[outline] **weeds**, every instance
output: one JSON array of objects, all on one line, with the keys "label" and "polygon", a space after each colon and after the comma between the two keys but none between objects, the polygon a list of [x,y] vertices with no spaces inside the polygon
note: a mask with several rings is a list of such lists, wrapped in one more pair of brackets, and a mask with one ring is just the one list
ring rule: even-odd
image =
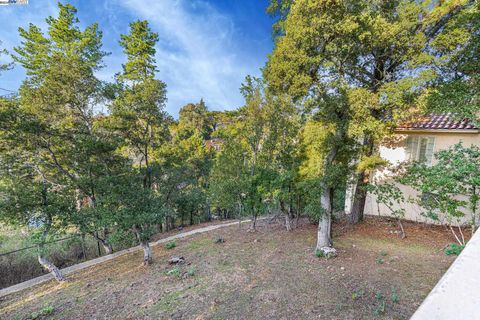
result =
[{"label": "weeds", "polygon": [[391,300],[394,304],[399,302],[399,297],[397,293],[395,288],[392,288],[391,296]]},{"label": "weeds", "polygon": [[181,274],[180,269],[179,267],[175,267],[165,272],[166,275],[169,276],[173,276],[180,277]]},{"label": "weeds", "polygon": [[39,311],[31,314],[30,317],[28,317],[29,320],[33,320],[42,319],[52,314],[54,311],[55,310],[53,306],[47,305],[49,306],[46,306]]},{"label": "weeds", "polygon": [[324,255],[323,251],[317,249],[315,252],[315,256],[319,258],[324,257],[326,256]]},{"label": "weeds", "polygon": [[465,246],[464,245],[460,245],[456,243],[452,243],[448,244],[444,251],[445,255],[458,255],[461,253]]},{"label": "weeds", "polygon": [[365,293],[363,289],[359,289],[361,290],[355,290],[352,294],[352,300],[357,300],[363,297],[364,293]]},{"label": "weeds", "polygon": [[375,315],[380,315],[385,313],[385,300],[383,295],[380,291],[376,293],[375,297],[376,299],[379,303],[375,309],[374,312]]},{"label": "weeds", "polygon": [[172,242],[168,242],[165,246],[166,249],[169,250],[170,250],[176,247],[176,242],[174,241],[170,241]]},{"label": "weeds", "polygon": [[385,260],[384,259],[387,255],[388,254],[384,251],[380,251],[379,255],[376,260],[376,263],[379,264],[384,264]]}]

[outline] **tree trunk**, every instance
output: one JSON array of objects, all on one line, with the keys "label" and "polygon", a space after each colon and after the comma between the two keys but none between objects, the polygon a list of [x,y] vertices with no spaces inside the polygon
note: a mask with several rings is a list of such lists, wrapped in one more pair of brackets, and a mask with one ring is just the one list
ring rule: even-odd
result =
[{"label": "tree trunk", "polygon": [[323,192],[322,190],[321,199],[322,213],[320,217],[317,232],[317,241],[316,250],[322,250],[322,248],[329,247],[332,245],[331,236],[331,228],[332,194],[332,189],[325,186]]},{"label": "tree trunk", "polygon": [[[321,196],[321,208],[322,213],[319,219],[317,234],[317,242],[316,251],[322,251],[326,255],[335,254],[333,248],[331,248],[332,244],[331,237],[331,221],[332,207],[333,189],[324,182],[323,182],[321,187],[322,191]],[[327,172],[331,167],[336,157],[339,150],[339,145],[334,145],[327,155],[324,161],[324,171]],[[337,130],[336,135],[341,135],[341,132]]]},{"label": "tree trunk", "polygon": [[252,231],[256,231],[256,227],[257,215],[255,212],[252,217],[252,221],[251,228]]},{"label": "tree trunk", "polygon": [[291,223],[291,219],[288,213],[287,215],[286,213],[285,217],[285,221],[286,229],[287,231],[291,231],[292,229]]},{"label": "tree trunk", "polygon": [[59,269],[59,268],[55,266],[52,262],[49,261],[40,254],[38,256],[38,261],[46,271],[50,272],[54,277],[57,281],[62,282],[60,281],[65,281],[65,277],[64,279],[62,272]]},{"label": "tree trunk", "polygon": [[[367,170],[364,170],[358,173],[356,184],[354,188],[353,201],[350,217],[350,222],[355,224],[363,221],[364,216],[364,212],[367,194],[365,189],[368,183],[369,178]],[[363,140],[363,145],[366,150],[365,156],[369,157],[374,154],[374,146],[373,141],[370,136],[365,136]]]},{"label": "tree trunk", "polygon": [[367,193],[365,189],[368,181],[368,177],[366,177],[366,172],[364,171],[359,174],[353,198],[353,203],[350,216],[350,222],[354,224],[358,223],[363,221],[364,215],[364,210],[366,201]]},{"label": "tree trunk", "polygon": [[103,240],[104,241],[100,241],[104,249],[105,253],[106,254],[108,255],[113,253],[113,248],[111,244]]},{"label": "tree trunk", "polygon": [[281,200],[279,203],[280,205],[280,209],[283,214],[284,214],[285,218],[285,226],[287,231],[291,231],[292,230],[292,226],[291,222],[292,220],[290,214],[290,212],[286,210],[285,206],[284,201]]},{"label": "tree trunk", "polygon": [[148,241],[142,241],[141,244],[144,253],[143,264],[144,266],[150,265],[152,262],[152,255],[151,248]]},{"label": "tree trunk", "polygon": [[114,253],[113,252],[113,248],[111,244],[107,239],[108,237],[109,232],[107,228],[104,228],[103,233],[103,237],[100,236],[98,232],[93,232],[92,236],[98,241],[99,241],[104,249],[106,255]]}]

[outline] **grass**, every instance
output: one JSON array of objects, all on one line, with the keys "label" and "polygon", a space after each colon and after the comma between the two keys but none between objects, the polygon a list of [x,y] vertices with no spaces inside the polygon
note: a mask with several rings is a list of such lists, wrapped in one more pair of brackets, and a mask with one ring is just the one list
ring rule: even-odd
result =
[{"label": "grass", "polygon": [[168,250],[170,250],[176,247],[177,245],[175,241],[171,241],[169,242],[165,245],[165,248]]},{"label": "grass", "polygon": [[[291,318],[316,319],[320,316],[329,319],[371,319],[376,317],[392,319],[408,319],[455,258],[444,255],[441,249],[452,240],[445,236],[422,230],[422,237],[415,237],[415,231],[407,225],[409,238],[403,240],[384,232],[385,226],[377,226],[367,222],[353,229],[343,232],[341,226],[336,226],[333,240],[339,256],[329,259],[319,259],[313,254],[316,226],[307,223],[288,233],[279,225],[260,225],[256,233],[250,233],[235,226],[191,237],[176,243],[175,254],[186,258],[186,264],[173,267],[167,263],[172,253],[164,246],[153,246],[154,262],[149,268],[141,265],[143,254],[139,251],[82,271],[70,277],[66,284],[58,284],[52,281],[6,297],[0,301],[0,319],[24,319],[48,306],[54,308],[48,319],[106,318],[205,319],[257,318],[268,319]],[[221,245],[214,243],[218,236],[226,240]],[[377,257],[385,260],[381,266],[376,261]]]}]

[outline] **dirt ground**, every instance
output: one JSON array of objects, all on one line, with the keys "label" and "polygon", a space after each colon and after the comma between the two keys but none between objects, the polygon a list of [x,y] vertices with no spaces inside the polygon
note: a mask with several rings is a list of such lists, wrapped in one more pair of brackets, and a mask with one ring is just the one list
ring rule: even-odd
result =
[{"label": "dirt ground", "polygon": [[[68,282],[60,284],[51,281],[27,290],[0,299],[0,319],[278,319],[408,319],[455,258],[444,255],[442,248],[454,240],[445,228],[408,223],[404,225],[408,237],[400,240],[395,223],[371,218],[354,227],[339,223],[334,226],[334,245],[338,250],[338,256],[330,259],[316,257],[313,253],[316,237],[316,226],[305,222],[289,233],[278,223],[259,222],[258,232],[247,232],[247,225],[224,228],[176,241],[176,248],[168,250],[165,246],[153,247],[155,263],[148,267],[141,266],[142,252],[136,252],[88,269],[68,277]],[[183,256],[187,262],[179,267],[170,266],[167,261],[171,256]],[[215,241],[221,237],[225,242]]]}]

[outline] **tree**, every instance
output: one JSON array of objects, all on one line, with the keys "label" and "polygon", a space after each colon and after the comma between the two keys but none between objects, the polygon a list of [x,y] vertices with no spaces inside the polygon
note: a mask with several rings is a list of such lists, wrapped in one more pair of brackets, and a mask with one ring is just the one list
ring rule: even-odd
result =
[{"label": "tree", "polygon": [[[472,213],[470,223],[473,235],[479,223],[477,215],[480,197],[479,189],[480,185],[480,148],[475,145],[468,147],[464,147],[461,143],[453,146],[447,149],[439,151],[435,156],[437,163],[431,166],[420,163],[414,163],[407,167],[406,175],[399,181],[410,186],[422,193],[422,199],[418,199],[418,203],[426,210],[425,214],[429,217],[435,220],[439,219],[438,213],[445,214],[451,231],[460,245],[465,245],[465,239],[459,224],[461,219],[465,216],[465,209]],[[458,226],[459,235],[458,236],[451,225]]]},{"label": "tree", "polygon": [[[0,76],[2,72],[9,70],[13,67],[13,63],[2,63],[4,64],[0,64]],[[0,53],[0,57],[3,55],[7,55],[8,53],[9,52],[5,49],[0,49]],[[1,48],[2,43],[0,40],[0,48]]]},{"label": "tree", "polygon": [[[280,4],[274,0],[270,11],[280,12],[281,23],[276,25],[284,29],[276,41],[276,46],[267,68],[271,84],[279,89],[287,90],[298,98],[310,97],[318,91],[333,92],[332,83],[342,90],[345,109],[342,113],[349,116],[348,135],[359,142],[357,148],[357,158],[370,163],[370,157],[375,157],[375,145],[392,132],[397,123],[425,108],[426,86],[434,79],[437,66],[443,55],[435,48],[435,41],[444,34],[445,26],[449,21],[465,10],[473,10],[474,1],[447,2],[440,1],[429,4],[412,0],[392,1],[340,1],[333,3],[323,0],[284,1]],[[369,168],[358,162],[358,167],[365,167],[356,174],[354,200],[351,216],[352,223],[362,220],[366,196]]]},{"label": "tree", "polygon": [[[18,128],[23,130],[21,136],[30,153],[38,156],[45,169],[44,173],[52,182],[66,184],[75,190],[78,205],[86,198],[89,206],[95,207],[97,201],[96,194],[98,179],[105,174],[112,159],[112,147],[108,146],[99,136],[95,123],[96,119],[95,108],[102,99],[102,84],[95,76],[95,72],[103,67],[102,59],[107,54],[101,50],[102,33],[98,29],[97,24],[91,24],[81,31],[76,14],[76,10],[72,5],[59,3],[59,14],[57,18],[51,17],[47,18],[48,31],[45,35],[40,28],[30,23],[28,29],[19,28],[19,33],[22,39],[20,46],[16,47],[13,59],[26,70],[27,76],[20,88],[20,99],[17,119],[25,118],[32,122],[29,126],[19,123]],[[108,240],[108,228],[103,228],[103,236],[100,229],[91,230],[92,235],[102,242],[107,253],[112,252],[112,247]]]},{"label": "tree", "polygon": [[[118,133],[123,138],[121,150],[125,156],[131,159],[134,165],[143,176],[143,190],[138,190],[139,194],[145,194],[144,201],[138,202],[146,207],[144,212],[151,212],[152,205],[149,201],[156,202],[155,197],[160,195],[154,190],[159,183],[155,173],[159,173],[158,162],[152,158],[153,151],[161,146],[169,137],[167,116],[163,110],[166,100],[166,86],[164,82],[155,78],[156,69],[155,62],[155,45],[158,41],[158,35],[151,31],[147,21],[137,21],[130,24],[130,33],[126,35],[121,35],[120,43],[127,58],[127,62],[123,66],[123,72],[116,77],[120,89],[110,108],[111,113],[110,124],[111,129]],[[144,250],[144,263],[149,264],[152,259],[148,241],[151,235],[150,229],[152,221],[149,214],[125,219],[133,224],[128,228],[134,232]],[[127,210],[123,213],[135,214],[135,210]],[[139,217],[144,217],[145,221],[138,220]],[[124,219],[119,215],[117,219]],[[140,210],[137,205],[133,207]]]},{"label": "tree", "polygon": [[39,264],[59,281],[65,280],[62,273],[45,255],[45,242],[57,233],[64,230],[68,220],[68,212],[74,209],[74,199],[73,192],[61,178],[53,181],[50,168],[43,158],[31,144],[30,135],[42,130],[39,123],[35,121],[28,115],[20,113],[17,98],[8,99],[2,98],[0,102],[0,209],[0,221],[12,225],[28,227],[35,236]]},{"label": "tree", "polygon": [[[333,193],[334,187],[332,182],[339,179],[332,179],[331,173],[336,173],[335,166],[344,149],[348,127],[349,109],[347,91],[348,87],[347,74],[335,73],[335,66],[327,57],[336,55],[334,46],[327,46],[327,40],[334,37],[338,37],[337,30],[325,28],[330,22],[327,15],[316,18],[317,14],[330,7],[322,2],[314,2],[310,4],[305,1],[296,1],[292,5],[283,26],[285,35],[277,38],[275,49],[268,62],[265,71],[265,75],[270,89],[275,93],[279,92],[290,95],[294,100],[304,105],[306,109],[323,127],[327,134],[323,142],[322,177],[320,181],[320,209],[322,213],[319,220],[317,243],[316,249],[331,252],[331,220]],[[317,28],[311,28],[312,22]],[[322,17],[327,20],[322,21]]]},{"label": "tree", "polygon": [[202,98],[199,103],[196,104],[190,103],[181,108],[179,112],[179,125],[177,129],[179,132],[176,134],[185,135],[190,135],[195,132],[199,132],[204,139],[208,139],[213,131],[212,120],[207,108]]},{"label": "tree", "polygon": [[477,1],[477,6],[471,6],[461,11],[452,19],[445,24],[443,32],[433,41],[433,46],[442,58],[438,64],[439,74],[435,80],[432,92],[428,100],[428,107],[429,111],[438,112],[453,112],[452,116],[462,119],[466,117],[479,124],[480,98],[480,62],[479,58],[480,46],[480,12]]}]

